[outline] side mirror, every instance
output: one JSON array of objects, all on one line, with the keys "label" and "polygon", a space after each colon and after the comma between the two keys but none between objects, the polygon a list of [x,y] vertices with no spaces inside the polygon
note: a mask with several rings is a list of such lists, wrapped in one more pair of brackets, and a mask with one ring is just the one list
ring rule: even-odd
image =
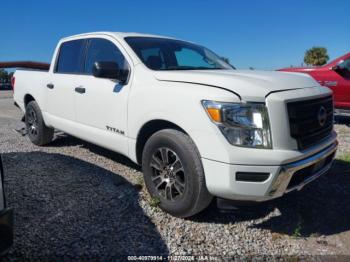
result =
[{"label": "side mirror", "polygon": [[93,76],[100,78],[104,78],[117,80],[121,82],[121,83],[125,83],[127,79],[128,75],[128,70],[123,70],[119,68],[118,64],[114,62],[105,61],[101,61],[99,62],[95,62],[92,73],[93,73]]}]

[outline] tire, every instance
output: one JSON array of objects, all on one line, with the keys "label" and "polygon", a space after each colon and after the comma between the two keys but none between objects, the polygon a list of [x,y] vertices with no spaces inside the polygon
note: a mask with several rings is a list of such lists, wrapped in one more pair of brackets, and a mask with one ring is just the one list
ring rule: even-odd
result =
[{"label": "tire", "polygon": [[25,117],[25,122],[27,130],[27,133],[30,140],[33,144],[40,146],[42,146],[51,142],[53,138],[54,134],[54,129],[50,128],[45,125],[41,111],[38,105],[35,101],[32,101],[27,104],[26,108]]},{"label": "tire", "polygon": [[146,143],[142,156],[142,167],[146,186],[152,198],[157,198],[161,209],[174,216],[183,218],[193,216],[206,208],[213,199],[206,187],[204,171],[199,153],[194,143],[190,137],[182,132],[171,129],[164,129],[153,134]]}]

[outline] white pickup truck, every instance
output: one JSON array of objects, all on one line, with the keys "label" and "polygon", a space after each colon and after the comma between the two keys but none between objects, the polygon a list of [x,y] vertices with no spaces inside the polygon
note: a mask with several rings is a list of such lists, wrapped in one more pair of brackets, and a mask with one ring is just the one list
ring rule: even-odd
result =
[{"label": "white pickup truck", "polygon": [[191,216],[206,208],[214,196],[225,199],[256,201],[262,201],[282,196],[286,192],[301,188],[330,169],[337,147],[336,134],[333,130],[333,105],[332,92],[327,88],[321,86],[309,76],[293,73],[237,70],[207,48],[196,44],[166,37],[133,33],[100,32],[77,35],[62,39],[58,44],[48,71],[32,70],[17,70],[14,75],[14,100],[25,113],[25,120],[30,140],[37,145],[44,145],[52,141],[56,129],[124,155],[142,166],[146,186],[151,196],[160,200],[160,207],[174,216],[183,217]]}]

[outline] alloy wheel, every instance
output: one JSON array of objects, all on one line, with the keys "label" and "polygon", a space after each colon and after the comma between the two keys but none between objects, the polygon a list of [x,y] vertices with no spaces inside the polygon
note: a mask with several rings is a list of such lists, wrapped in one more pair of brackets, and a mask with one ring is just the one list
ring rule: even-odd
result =
[{"label": "alloy wheel", "polygon": [[157,148],[156,152],[152,156],[150,165],[152,169],[152,181],[159,195],[163,198],[169,201],[175,201],[182,197],[185,191],[186,182],[185,179],[185,175],[183,165],[180,159],[176,153],[172,150],[165,147]]},{"label": "alloy wheel", "polygon": [[31,108],[30,107],[28,114],[26,115],[27,119],[28,127],[28,132],[33,136],[37,136],[38,134],[38,121],[36,112]]}]

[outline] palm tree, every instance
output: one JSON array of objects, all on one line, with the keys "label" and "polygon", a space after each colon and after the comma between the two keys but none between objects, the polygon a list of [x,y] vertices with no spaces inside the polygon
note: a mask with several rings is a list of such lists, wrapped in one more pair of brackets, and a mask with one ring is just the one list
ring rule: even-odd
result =
[{"label": "palm tree", "polygon": [[329,59],[328,52],[327,54],[327,49],[323,47],[311,47],[313,48],[309,49],[305,52],[304,61],[307,65],[320,66],[326,64]]}]

